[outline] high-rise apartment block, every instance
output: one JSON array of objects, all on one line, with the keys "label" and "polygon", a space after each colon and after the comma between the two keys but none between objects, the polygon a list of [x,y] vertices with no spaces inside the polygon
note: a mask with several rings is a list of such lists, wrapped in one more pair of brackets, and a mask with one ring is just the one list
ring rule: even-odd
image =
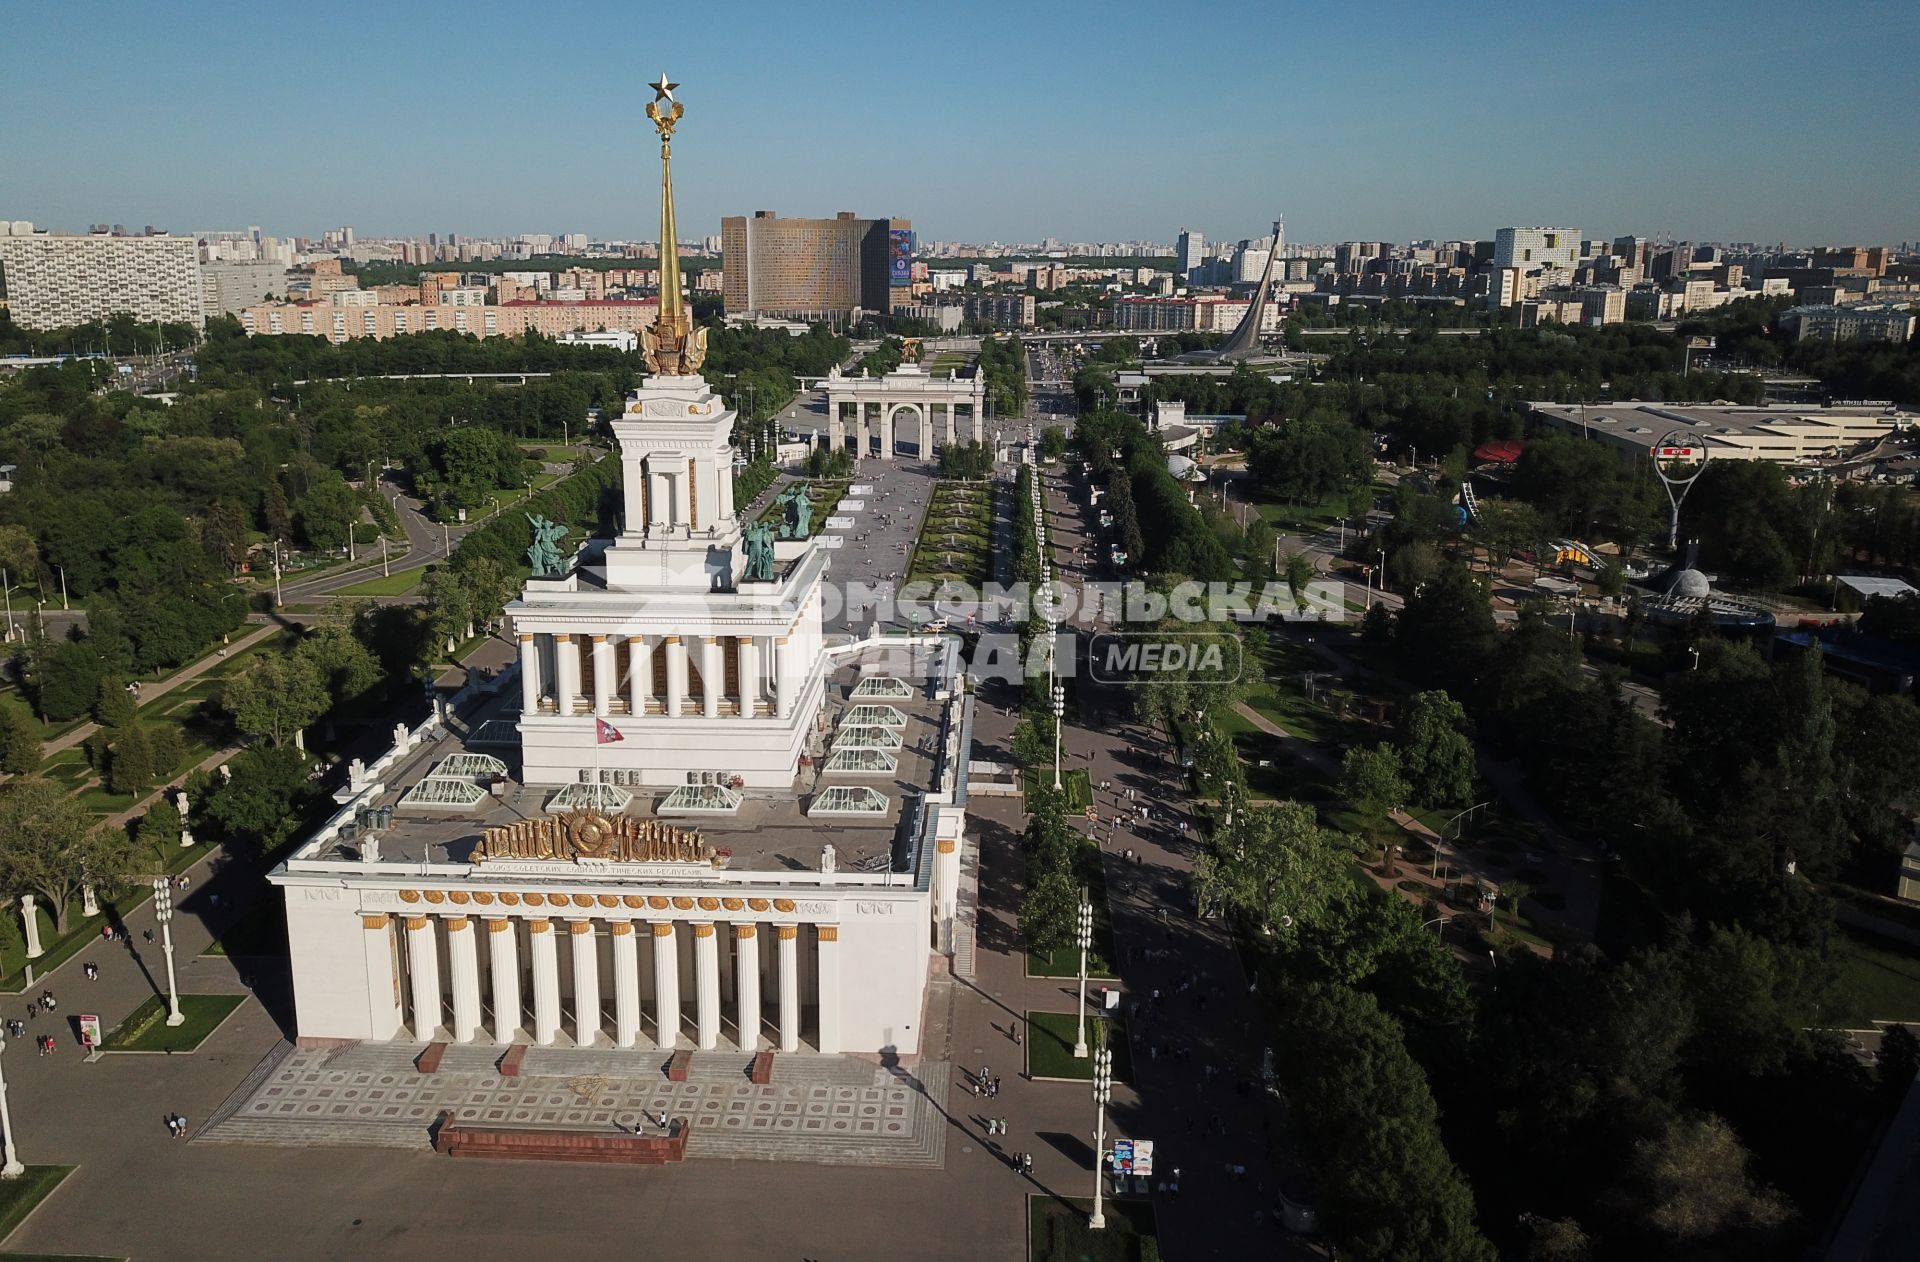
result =
[{"label": "high-rise apartment block", "polygon": [[1205,242],[1204,234],[1183,228],[1179,234],[1176,248],[1175,269],[1177,279],[1186,280],[1190,272],[1204,264]]},{"label": "high-rise apartment block", "polygon": [[1493,263],[1496,268],[1518,267],[1528,271],[1563,271],[1570,274],[1580,261],[1581,233],[1577,228],[1510,227],[1497,230]]},{"label": "high-rise apartment block", "polygon": [[783,218],[768,210],[750,216],[732,216],[722,220],[723,304],[727,315],[772,315],[804,319],[845,319],[856,309],[884,314],[911,302],[913,238],[910,219],[861,219],[846,211],[831,219]]},{"label": "high-rise apartment block", "polygon": [[190,237],[33,234],[0,236],[0,273],[4,273],[11,316],[23,329],[53,329],[126,314],[142,322],[204,323],[204,299],[197,241]]}]

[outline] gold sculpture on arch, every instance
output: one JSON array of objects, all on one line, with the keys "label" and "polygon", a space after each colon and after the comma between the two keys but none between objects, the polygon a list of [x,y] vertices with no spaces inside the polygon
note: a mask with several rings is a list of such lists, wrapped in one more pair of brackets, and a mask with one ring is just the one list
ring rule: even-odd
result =
[{"label": "gold sculpture on arch", "polygon": [[485,829],[469,860],[477,866],[491,860],[594,860],[642,863],[713,863],[714,850],[697,831],[658,821],[608,815],[591,809],[574,811],[563,817],[524,820]]}]

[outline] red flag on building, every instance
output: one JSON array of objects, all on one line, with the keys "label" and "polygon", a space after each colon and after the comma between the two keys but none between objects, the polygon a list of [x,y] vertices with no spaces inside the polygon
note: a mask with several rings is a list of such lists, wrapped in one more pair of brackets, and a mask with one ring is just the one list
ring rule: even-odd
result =
[{"label": "red flag on building", "polygon": [[596,744],[603,744],[619,742],[624,740],[624,735],[615,727],[603,719],[596,719]]}]

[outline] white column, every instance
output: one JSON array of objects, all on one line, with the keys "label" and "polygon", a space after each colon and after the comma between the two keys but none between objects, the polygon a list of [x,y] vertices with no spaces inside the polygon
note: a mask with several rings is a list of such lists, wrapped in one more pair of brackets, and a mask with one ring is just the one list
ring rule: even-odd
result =
[{"label": "white column", "polygon": [[654,922],[652,928],[654,939],[654,984],[659,1047],[670,1050],[677,1045],[680,1025],[679,980],[675,933],[672,922]]},{"label": "white column", "polygon": [[797,673],[794,668],[795,646],[788,637],[782,636],[774,640],[774,656],[776,687],[775,709],[777,717],[784,719],[791,715],[795,701],[795,694],[797,686]]},{"label": "white column", "polygon": [[757,640],[751,636],[737,637],[737,671],[739,684],[740,714],[746,717],[755,717],[761,695],[760,660]]},{"label": "white column", "polygon": [[616,922],[610,925],[615,993],[615,1045],[624,1049],[635,1046],[641,1022],[641,1011],[636,937],[632,922]]},{"label": "white column", "polygon": [[512,920],[504,918],[494,918],[487,921],[489,942],[491,991],[494,1010],[494,1041],[503,1045],[512,1043],[518,1035],[521,1019],[521,1004],[517,943]]},{"label": "white column", "polygon": [[664,638],[663,646],[666,653],[666,675],[667,695],[665,699],[665,712],[672,717],[679,717],[683,711],[683,701],[687,694],[688,678],[686,647],[678,635],[669,635]]},{"label": "white column", "polygon": [[629,711],[636,715],[644,714],[651,694],[653,674],[653,647],[651,639],[645,635],[629,636]]},{"label": "white column", "polygon": [[703,681],[702,712],[706,718],[718,718],[722,690],[724,686],[724,665],[718,637],[705,635],[701,640],[700,668]]},{"label": "white column", "polygon": [[777,926],[779,973],[779,1027],[780,1051],[787,1053],[798,1052],[800,1045],[800,1015],[797,937],[798,930],[796,925],[784,924]]},{"label": "white column", "polygon": [[471,921],[465,917],[453,917],[446,920],[453,1003],[452,1033],[454,1042],[465,1043],[474,1041],[481,1024],[481,998],[475,938]]},{"label": "white column", "polygon": [[934,911],[938,935],[939,949],[950,953],[956,948],[953,940],[960,876],[959,840],[954,838],[939,838],[936,843],[936,856],[933,873]]},{"label": "white column", "polygon": [[594,924],[589,918],[568,922],[572,946],[573,986],[576,1026],[576,1044],[582,1047],[593,1046],[597,1039],[601,1023],[599,978]]},{"label": "white column", "polygon": [[533,633],[521,632],[519,636],[521,683],[521,706],[523,715],[532,715],[537,712],[540,682],[540,667],[537,640]]},{"label": "white column", "polygon": [[558,668],[556,686],[558,697],[558,713],[565,715],[576,714],[576,699],[580,690],[581,674],[578,641],[574,635],[555,635],[554,641],[556,649]]},{"label": "white column", "polygon": [[883,405],[881,413],[881,445],[880,452],[883,459],[892,459],[895,445],[895,421],[896,411],[891,407]]},{"label": "white column", "polygon": [[557,952],[551,922],[545,919],[533,919],[528,922],[532,971],[535,1043],[545,1046],[553,1044],[560,1028],[560,993],[557,963]]},{"label": "white column", "polygon": [[743,1052],[759,1051],[761,1015],[759,952],[756,926],[752,923],[740,923],[733,926],[736,945],[735,986],[737,1006],[737,1026],[739,1047]]},{"label": "white column", "polygon": [[441,1004],[434,918],[426,916],[414,916],[407,921],[412,1003],[414,1011],[414,1032],[416,1041],[429,1042],[434,1038],[441,1020]]},{"label": "white column", "polygon": [[609,708],[614,671],[612,646],[604,635],[592,635],[591,648],[593,672],[592,698],[594,715],[605,718],[610,712]]},{"label": "white column", "polygon": [[23,919],[26,944],[26,959],[35,959],[44,954],[41,942],[35,909],[35,897],[31,894],[20,894],[19,905]]},{"label": "white column", "polygon": [[818,1049],[822,1054],[838,1054],[841,1050],[841,995],[838,926],[821,924],[816,930],[818,939],[817,986],[818,1024],[819,1028]]},{"label": "white column", "polygon": [[362,915],[363,943],[366,968],[370,1039],[377,1041],[392,1040],[399,1034],[402,1022],[390,915],[379,913]]},{"label": "white column", "polygon": [[946,445],[951,446],[957,445],[957,406],[949,402],[945,407],[946,433]]},{"label": "white column", "polygon": [[702,1051],[717,1048],[721,1014],[716,926],[711,922],[694,923],[697,1012],[697,1045]]}]

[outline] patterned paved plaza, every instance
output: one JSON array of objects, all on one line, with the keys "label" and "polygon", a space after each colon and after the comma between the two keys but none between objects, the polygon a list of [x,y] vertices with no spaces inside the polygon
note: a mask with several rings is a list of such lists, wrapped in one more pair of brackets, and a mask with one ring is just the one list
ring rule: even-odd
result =
[{"label": "patterned paved plaza", "polygon": [[503,1048],[450,1046],[437,1072],[423,1075],[414,1067],[417,1045],[360,1044],[338,1049],[298,1049],[283,1043],[257,1067],[195,1140],[292,1146],[365,1146],[419,1149],[431,1147],[430,1128],[442,1110],[453,1110],[464,1125],[591,1132],[630,1131],[662,1113],[693,1122],[688,1157],[939,1168],[944,1163],[949,1064],[928,1060],[911,1069],[851,1057],[806,1055],[776,1058],[772,1083],[757,1086],[748,1079],[750,1057],[730,1052],[693,1053],[687,1082],[668,1082],[663,1053],[557,1048],[529,1048],[520,1077],[504,1078],[497,1070]]}]

